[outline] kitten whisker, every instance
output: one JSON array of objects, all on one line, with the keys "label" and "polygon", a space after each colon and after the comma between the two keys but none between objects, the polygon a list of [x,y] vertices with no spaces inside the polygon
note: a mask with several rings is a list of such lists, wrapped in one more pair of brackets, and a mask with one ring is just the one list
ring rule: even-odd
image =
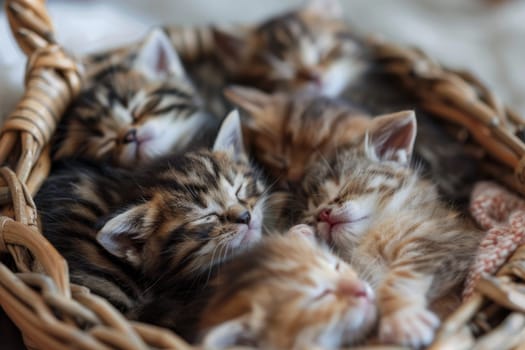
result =
[{"label": "kitten whisker", "polygon": [[215,266],[215,255],[217,251],[221,246],[222,242],[219,242],[219,244],[215,246],[212,252],[210,260],[208,266],[208,273],[204,285],[207,285],[211,277],[213,270],[213,266]]}]

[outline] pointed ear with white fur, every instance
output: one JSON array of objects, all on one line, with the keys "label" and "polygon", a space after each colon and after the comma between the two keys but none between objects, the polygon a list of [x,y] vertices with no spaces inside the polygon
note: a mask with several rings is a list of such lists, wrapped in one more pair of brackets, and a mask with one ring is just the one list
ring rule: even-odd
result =
[{"label": "pointed ear with white fur", "polygon": [[250,319],[248,314],[223,323],[209,330],[206,334],[203,341],[203,350],[216,350],[229,348],[236,345],[245,345],[252,344],[256,341],[254,332],[250,328]]},{"label": "pointed ear with white fur", "polygon": [[417,129],[416,119],[414,111],[403,111],[376,117],[373,121],[373,125],[367,134],[367,140],[365,145],[368,156],[381,161],[386,160],[391,161],[395,161],[403,165],[408,165],[413,151]]},{"label": "pointed ear with white fur", "polygon": [[172,75],[182,77],[186,77],[186,72],[180,59],[175,49],[166,33],[160,29],[153,29],[144,41],[141,46],[134,62],[134,67],[146,75],[150,80],[163,80]]},{"label": "pointed ear with white fur", "polygon": [[244,147],[239,112],[236,110],[231,111],[222,123],[213,147],[213,151],[220,151],[227,152],[237,161],[247,159],[247,155]]},{"label": "pointed ear with white fur", "polygon": [[343,18],[343,10],[339,1],[340,0],[308,0],[305,6],[305,10],[315,15],[324,17],[330,19],[339,19]]},{"label": "pointed ear with white fur", "polygon": [[152,231],[148,229],[149,205],[146,203],[131,208],[119,214],[107,221],[97,234],[96,238],[100,245],[110,253],[115,256],[123,259],[135,266],[139,266],[143,260],[143,248],[146,240]]}]

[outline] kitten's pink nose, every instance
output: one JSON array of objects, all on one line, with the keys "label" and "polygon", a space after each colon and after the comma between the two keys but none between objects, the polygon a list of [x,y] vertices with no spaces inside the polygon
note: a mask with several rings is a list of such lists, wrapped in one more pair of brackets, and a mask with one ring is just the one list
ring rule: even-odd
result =
[{"label": "kitten's pink nose", "polygon": [[344,279],[339,282],[338,287],[338,292],[342,295],[355,298],[371,299],[371,294],[369,289],[366,284],[359,280],[349,279]]},{"label": "kitten's pink nose", "polygon": [[126,133],[123,138],[123,142],[126,143],[136,142],[138,140],[137,135],[137,130],[134,128],[133,128],[126,132]]},{"label": "kitten's pink nose", "polygon": [[318,220],[321,221],[328,223],[331,223],[331,209],[329,208],[325,208],[320,212],[318,216]]}]

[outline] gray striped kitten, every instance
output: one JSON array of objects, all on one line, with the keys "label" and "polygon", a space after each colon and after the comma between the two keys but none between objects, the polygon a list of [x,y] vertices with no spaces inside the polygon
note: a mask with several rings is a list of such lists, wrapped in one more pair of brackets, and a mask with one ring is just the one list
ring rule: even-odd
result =
[{"label": "gray striped kitten", "polygon": [[163,31],[157,29],[152,31],[139,47],[128,50],[115,50],[109,53],[88,58],[87,76],[85,87],[60,124],[55,141],[54,160],[73,157],[108,162],[114,165],[129,167],[139,164],[143,164],[161,156],[184,151],[205,145],[208,139],[212,139],[218,127],[219,120],[205,111],[204,106],[167,36]]},{"label": "gray striped kitten", "polygon": [[[233,112],[223,123],[212,151],[203,150],[165,159],[145,167],[141,172],[105,166],[100,167],[79,162],[66,162],[49,177],[35,198],[44,234],[68,262],[72,282],[84,285],[116,306],[129,317],[163,325],[184,333],[178,317],[189,317],[176,312],[181,310],[177,305],[185,305],[196,297],[219,265],[260,240],[266,225],[268,189],[255,169],[251,166],[243,149],[238,114]],[[163,299],[167,303],[156,303]]]}]

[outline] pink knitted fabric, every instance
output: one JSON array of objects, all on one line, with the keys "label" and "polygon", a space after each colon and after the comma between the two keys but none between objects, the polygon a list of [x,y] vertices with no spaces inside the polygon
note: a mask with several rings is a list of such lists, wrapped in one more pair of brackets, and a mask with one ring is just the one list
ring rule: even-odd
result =
[{"label": "pink knitted fabric", "polygon": [[474,262],[466,281],[463,297],[467,298],[471,296],[475,286],[482,274],[494,274],[505,262],[518,246],[525,243],[525,201],[499,185],[491,182],[479,182],[475,187],[472,193],[470,207],[470,211],[473,217],[482,228],[487,231],[481,243]]}]

